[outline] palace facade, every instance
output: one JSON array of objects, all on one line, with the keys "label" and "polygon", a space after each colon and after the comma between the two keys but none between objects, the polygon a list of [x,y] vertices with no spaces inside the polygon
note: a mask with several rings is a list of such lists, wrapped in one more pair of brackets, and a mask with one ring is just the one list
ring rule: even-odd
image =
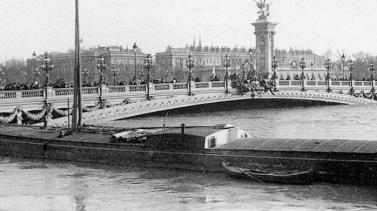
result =
[{"label": "palace facade", "polygon": [[[194,41],[192,45],[180,48],[175,48],[168,46],[164,52],[156,53],[156,64],[161,75],[167,72],[169,74],[169,78],[175,78],[180,81],[188,80],[187,79],[188,70],[187,72],[186,61],[188,55],[191,55],[195,61],[195,66],[193,69],[193,76],[199,78],[203,81],[210,80],[216,74],[220,80],[223,80],[225,74],[225,70],[223,63],[226,54],[231,60],[231,66],[229,70],[229,74],[238,73],[242,71],[243,65],[247,60],[251,66],[247,66],[247,70],[254,70],[256,57],[255,49],[248,50],[244,47],[238,48],[234,48],[213,46],[210,47],[206,46],[203,47],[200,40],[197,46]],[[292,49],[286,50],[276,49],[274,54],[278,60],[277,77],[284,80],[289,79],[293,80],[296,76],[301,76],[301,69],[299,65],[301,58],[305,58],[306,67],[304,71],[307,80],[325,80],[327,72],[325,64],[326,57],[314,53],[310,50],[296,49]],[[331,78],[337,78],[339,70],[333,65],[330,71]],[[347,66],[344,71],[348,71]]]},{"label": "palace facade", "polygon": [[[96,64],[100,55],[104,56],[106,67],[107,67],[104,73],[106,84],[113,84],[115,78],[117,82],[130,80],[134,77],[135,71],[135,57],[136,59],[136,64],[137,80],[140,76],[139,74],[143,68],[143,63],[145,55],[139,48],[136,52],[132,49],[124,48],[121,46],[115,46],[99,47],[81,50],[81,64],[82,80],[86,83],[93,83],[98,81],[100,74],[96,67]],[[63,79],[65,81],[73,83],[74,57],[74,51],[70,51],[66,53],[54,52],[47,53],[54,67],[50,74],[50,81],[54,82],[59,79]],[[36,55],[31,58],[27,59],[27,69],[30,71],[28,75],[33,76],[34,80],[44,83],[45,73],[40,67],[44,59],[44,54]]]},{"label": "palace facade", "polygon": [[216,75],[218,76],[220,80],[223,80],[225,69],[223,65],[224,59],[227,54],[231,61],[231,66],[229,71],[236,71],[241,69],[242,65],[246,60],[250,61],[254,61],[253,51],[249,54],[249,50],[244,47],[239,48],[235,47],[234,48],[214,46],[202,46],[201,39],[196,46],[195,39],[192,45],[180,48],[175,48],[168,46],[164,52],[156,53],[155,60],[156,60],[156,64],[161,75],[168,73],[170,78],[174,78],[180,81],[188,80],[187,79],[188,70],[187,72],[186,61],[188,54],[192,56],[195,62],[195,67],[192,69],[194,78],[199,78],[203,81],[208,81]]}]

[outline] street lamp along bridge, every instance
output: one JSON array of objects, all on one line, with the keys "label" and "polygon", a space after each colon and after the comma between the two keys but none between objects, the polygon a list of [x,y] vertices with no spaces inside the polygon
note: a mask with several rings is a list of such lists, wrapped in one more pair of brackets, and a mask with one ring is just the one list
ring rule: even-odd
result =
[{"label": "street lamp along bridge", "polygon": [[186,66],[188,69],[188,78],[187,82],[188,86],[188,95],[191,96],[192,96],[192,68],[194,68],[195,64],[195,62],[191,55],[189,54],[188,58],[186,60]]}]

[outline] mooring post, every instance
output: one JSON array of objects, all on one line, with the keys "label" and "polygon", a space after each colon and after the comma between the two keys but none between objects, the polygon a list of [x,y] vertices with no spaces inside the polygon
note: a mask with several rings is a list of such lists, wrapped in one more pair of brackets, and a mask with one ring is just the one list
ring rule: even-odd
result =
[{"label": "mooring post", "polygon": [[185,129],[185,125],[183,122],[181,125],[181,139],[183,143],[184,141],[185,133],[184,135]]},{"label": "mooring post", "polygon": [[68,119],[67,126],[69,130],[70,128],[70,102],[68,97],[67,99],[67,109],[68,113],[67,117]]}]

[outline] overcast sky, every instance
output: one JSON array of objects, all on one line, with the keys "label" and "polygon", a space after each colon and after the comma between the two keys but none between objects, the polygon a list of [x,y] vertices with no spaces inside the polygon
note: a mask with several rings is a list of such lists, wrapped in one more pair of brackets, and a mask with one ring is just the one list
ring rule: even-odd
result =
[{"label": "overcast sky", "polygon": [[[200,35],[204,45],[237,46],[255,47],[254,28],[249,24],[257,19],[257,9],[253,0],[84,0],[80,0],[80,24],[84,47],[100,45],[115,45],[132,46],[133,42],[137,43],[145,53],[154,53],[164,51],[167,45],[175,47],[182,47],[192,42],[194,36],[198,39]],[[275,0],[271,7],[271,20],[279,23],[276,29],[276,47],[281,48],[297,47],[302,48],[310,48],[319,54],[324,54],[327,50],[352,52],[363,51],[376,55],[377,49],[377,0]],[[0,0],[0,62],[13,58],[29,58],[34,50],[38,54],[48,51],[66,51],[74,46],[74,0]]]}]

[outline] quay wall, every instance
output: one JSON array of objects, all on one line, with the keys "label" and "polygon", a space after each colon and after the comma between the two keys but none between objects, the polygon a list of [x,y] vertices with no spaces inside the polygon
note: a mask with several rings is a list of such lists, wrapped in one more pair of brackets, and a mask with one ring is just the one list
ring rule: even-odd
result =
[{"label": "quay wall", "polygon": [[305,153],[260,151],[246,150],[206,150],[194,152],[186,151],[159,151],[147,149],[142,145],[129,145],[79,142],[71,143],[68,141],[33,139],[0,135],[0,155],[5,156],[73,162],[83,162],[112,165],[169,168],[208,172],[226,172],[222,165],[222,161],[228,161],[236,165],[249,166],[256,164],[274,165],[300,169],[313,169],[313,176],[315,181],[323,182],[359,183],[377,184],[377,156],[374,154],[363,154],[359,156],[347,153]]}]

